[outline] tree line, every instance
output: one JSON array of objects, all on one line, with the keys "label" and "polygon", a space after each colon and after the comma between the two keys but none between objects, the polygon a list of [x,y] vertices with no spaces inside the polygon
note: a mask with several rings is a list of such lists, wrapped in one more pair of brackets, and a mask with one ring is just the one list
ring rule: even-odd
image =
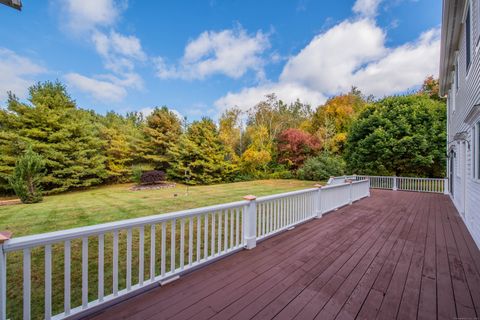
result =
[{"label": "tree line", "polygon": [[234,107],[224,111],[217,123],[208,117],[188,123],[165,106],[156,108],[147,117],[138,112],[123,114],[109,112],[104,115],[78,107],[61,82],[40,82],[30,88],[28,102],[23,102],[11,93],[5,108],[0,109],[0,194],[12,194],[10,179],[21,156],[30,150],[41,156],[44,170],[40,183],[46,193],[55,193],[107,183],[120,183],[134,180],[142,172],[155,169],[165,171],[169,179],[189,184],[206,184],[267,178],[295,178],[320,180],[332,175],[347,173],[392,175],[444,176],[446,118],[444,100],[438,97],[438,81],[429,76],[419,91],[410,94],[383,98],[365,97],[356,87],[347,93],[330,98],[326,103],[313,109],[310,105],[298,101],[288,104],[271,94],[247,111]]}]

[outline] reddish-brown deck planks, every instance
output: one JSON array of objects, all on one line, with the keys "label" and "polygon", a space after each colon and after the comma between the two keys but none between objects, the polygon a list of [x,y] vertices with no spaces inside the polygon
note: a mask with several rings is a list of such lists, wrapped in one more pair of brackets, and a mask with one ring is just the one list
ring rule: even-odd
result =
[{"label": "reddish-brown deck planks", "polygon": [[164,287],[156,288],[90,316],[91,319],[338,319],[413,319],[469,317],[480,317],[480,253],[448,197],[440,194],[415,193],[373,190],[370,197],[262,242],[252,251],[245,250],[193,272]]}]

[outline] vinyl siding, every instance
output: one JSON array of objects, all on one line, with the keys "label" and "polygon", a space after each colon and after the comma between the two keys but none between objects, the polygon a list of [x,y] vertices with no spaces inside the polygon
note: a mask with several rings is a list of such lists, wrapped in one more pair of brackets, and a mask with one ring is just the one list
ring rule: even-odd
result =
[{"label": "vinyl siding", "polygon": [[[479,32],[479,10],[480,0],[470,1],[472,43],[471,56],[471,64],[467,75],[466,64],[466,48],[465,25],[463,25],[459,43],[458,52],[459,56],[458,63],[458,77],[459,81],[458,86],[458,90],[455,94],[455,85],[452,83],[449,93],[454,95],[453,99],[448,99],[449,104],[455,103],[455,108],[450,104],[448,108],[448,134],[449,148],[453,147],[457,155],[454,161],[458,161],[455,166],[459,171],[454,173],[454,195],[453,200],[460,213],[478,246],[480,247],[480,182],[473,177],[473,169],[474,163],[473,158],[474,146],[473,127],[465,123],[465,119],[474,106],[480,103],[480,48],[478,40],[480,35]],[[459,141],[452,142],[455,134],[464,131],[468,132],[467,138],[471,146],[469,151],[467,147],[467,143]],[[462,169],[462,157],[465,156],[465,164]],[[465,175],[461,174],[465,169]],[[465,191],[462,190],[465,183]],[[462,176],[466,177],[464,182]]]}]

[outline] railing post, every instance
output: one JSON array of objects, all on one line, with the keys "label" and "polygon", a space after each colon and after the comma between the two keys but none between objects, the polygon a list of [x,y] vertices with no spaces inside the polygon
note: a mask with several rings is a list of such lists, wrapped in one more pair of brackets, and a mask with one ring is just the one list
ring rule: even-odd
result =
[{"label": "railing post", "polygon": [[393,191],[397,191],[397,176],[394,176],[393,179]]},{"label": "railing post", "polygon": [[256,239],[257,219],[256,200],[256,196],[248,195],[243,198],[249,202],[245,208],[245,229],[244,227],[245,233],[246,249],[252,249],[256,247]]},{"label": "railing post", "polygon": [[7,271],[6,258],[6,254],[3,247],[5,242],[11,239],[12,234],[9,232],[0,232],[0,320],[7,320],[6,311],[7,294],[6,285],[6,277]]},{"label": "railing post", "polygon": [[345,181],[349,184],[349,204],[350,206],[353,202],[353,186],[352,181],[353,180],[349,179]]},{"label": "railing post", "polygon": [[322,185],[320,184],[316,184],[313,186],[317,188],[317,192],[315,204],[316,210],[316,218],[318,219],[322,217],[323,213],[322,206],[321,191]]},{"label": "railing post", "polygon": [[372,196],[370,194],[371,185],[371,181],[370,178],[367,178],[368,188],[367,198],[368,197]]},{"label": "railing post", "polygon": [[449,194],[449,190],[447,189],[449,189],[448,178],[444,178],[444,194],[447,195]]}]

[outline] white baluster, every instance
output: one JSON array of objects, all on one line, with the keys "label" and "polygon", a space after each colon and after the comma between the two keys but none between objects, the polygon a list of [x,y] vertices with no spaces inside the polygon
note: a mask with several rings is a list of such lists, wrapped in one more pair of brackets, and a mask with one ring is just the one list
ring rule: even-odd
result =
[{"label": "white baluster", "polygon": [[155,281],[155,254],[156,250],[155,246],[156,232],[156,228],[154,224],[153,223],[150,227],[150,281],[153,282]]},{"label": "white baluster", "polygon": [[31,263],[30,250],[31,249],[27,248],[23,250],[23,318],[26,320],[31,318],[31,300],[30,302],[31,296]]},{"label": "white baluster", "polygon": [[171,251],[170,255],[171,259],[171,264],[170,268],[172,273],[175,272],[176,266],[176,219],[173,219],[171,222]]},{"label": "white baluster", "polygon": [[70,281],[71,283],[71,246],[70,241],[66,240],[64,244],[64,309],[65,315],[69,315],[70,314],[71,306],[71,293],[70,295],[71,286]]},{"label": "white baluster", "polygon": [[113,295],[116,296],[118,295],[118,263],[119,265],[118,258],[118,240],[119,242],[118,235],[118,230],[114,230],[113,235],[113,276],[112,274],[113,282]]},{"label": "white baluster", "polygon": [[88,306],[88,237],[83,237],[82,240],[82,309],[86,309]]},{"label": "white baluster", "polygon": [[185,231],[185,219],[181,219],[180,222],[180,253],[180,270],[183,270],[184,268],[184,255],[185,247],[184,249],[185,243],[184,245]]},{"label": "white baluster", "polygon": [[132,270],[132,229],[130,228],[128,229],[127,230],[127,246],[126,267],[126,286],[127,292],[131,290]]},{"label": "white baluster", "polygon": [[166,271],[166,227],[166,222],[162,222],[161,244],[161,276],[162,278],[165,277]]},{"label": "white baluster", "polygon": [[105,235],[101,234],[98,237],[98,299],[99,301],[103,301],[104,297],[104,236]]},{"label": "white baluster", "polygon": [[45,246],[45,286],[44,303],[45,315],[45,319],[50,319],[52,314],[52,248],[50,244]]},{"label": "white baluster", "polygon": [[143,286],[144,278],[144,230],[144,226],[140,226],[139,229],[139,275],[138,279],[140,287],[141,286]]}]

